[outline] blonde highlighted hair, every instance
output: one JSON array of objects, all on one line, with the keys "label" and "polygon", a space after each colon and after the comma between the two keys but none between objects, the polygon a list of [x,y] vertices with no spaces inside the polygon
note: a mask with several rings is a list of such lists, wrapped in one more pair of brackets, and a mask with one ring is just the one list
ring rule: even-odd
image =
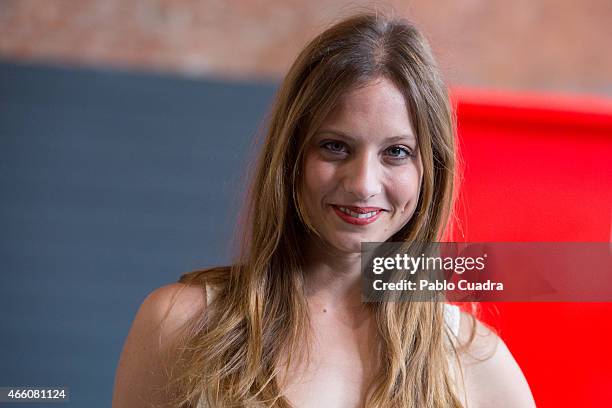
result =
[{"label": "blonde highlighted hair", "polygon": [[[195,406],[200,398],[208,407],[291,407],[281,389],[286,368],[292,359],[299,358],[302,343],[309,338],[309,318],[304,286],[302,244],[314,231],[304,214],[301,193],[304,151],[308,141],[344,93],[381,77],[389,79],[403,94],[408,105],[423,162],[423,180],[416,210],[409,222],[388,241],[437,241],[448,221],[453,202],[456,155],[453,120],[446,87],[440,75],[427,42],[415,27],[407,21],[372,13],[363,13],[337,23],[313,39],[299,55],[278,90],[247,202],[248,227],[241,238],[242,246],[238,259],[230,266],[197,271],[182,276],[178,282],[216,289],[216,296],[206,312],[189,323],[177,347],[181,354],[169,385],[177,396],[171,406]],[[454,351],[444,324],[443,304],[436,302],[387,302],[368,305],[376,322],[380,343],[380,369],[368,389],[365,407],[462,407],[454,386],[448,354]]]}]

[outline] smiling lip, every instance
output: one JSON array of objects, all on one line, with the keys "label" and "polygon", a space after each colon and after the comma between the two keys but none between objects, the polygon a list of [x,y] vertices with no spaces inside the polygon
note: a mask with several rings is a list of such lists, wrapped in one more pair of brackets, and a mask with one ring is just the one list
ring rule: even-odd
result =
[{"label": "smiling lip", "polygon": [[334,212],[345,222],[355,225],[366,225],[376,221],[384,210],[378,207],[366,207],[344,206],[332,205]]}]

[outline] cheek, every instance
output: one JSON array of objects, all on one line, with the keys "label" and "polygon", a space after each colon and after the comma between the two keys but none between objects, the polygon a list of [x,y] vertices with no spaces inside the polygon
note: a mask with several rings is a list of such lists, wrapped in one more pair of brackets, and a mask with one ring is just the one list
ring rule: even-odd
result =
[{"label": "cheek", "polygon": [[397,208],[403,213],[411,213],[416,206],[418,199],[420,187],[420,179],[421,181],[420,173],[416,167],[409,170],[410,171],[403,172],[397,175],[396,176],[391,184],[391,192],[392,200]]},{"label": "cheek", "polygon": [[332,191],[334,182],[334,167],[330,163],[319,160],[315,154],[308,154],[304,163],[304,188],[306,195],[306,200],[316,200],[320,201],[323,196]]}]

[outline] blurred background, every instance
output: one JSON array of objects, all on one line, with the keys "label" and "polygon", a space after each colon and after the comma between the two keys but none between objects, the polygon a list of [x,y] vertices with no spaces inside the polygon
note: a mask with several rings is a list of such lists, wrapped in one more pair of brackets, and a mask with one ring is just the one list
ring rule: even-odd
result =
[{"label": "blurred background", "polygon": [[[612,2],[608,0],[517,0],[395,1],[381,2],[341,1],[49,0],[0,0],[0,309],[0,386],[69,386],[71,391],[69,406],[110,407],[114,373],[125,337],[140,303],[155,288],[175,281],[184,272],[229,261],[234,227],[247,177],[276,87],[305,43],[332,23],[359,11],[376,9],[411,19],[428,37],[457,105],[460,142],[466,164],[459,216],[463,222],[455,241],[610,241],[612,234],[612,43]],[[610,352],[612,307],[608,303],[522,304],[483,305],[484,318],[496,326],[525,372],[539,407],[612,406],[612,356]]]},{"label": "blurred background", "polygon": [[0,4],[0,56],[9,60],[91,67],[107,67],[194,77],[253,81],[262,79],[276,81],[282,77],[301,48],[308,40],[338,19],[365,8],[394,12],[415,22],[429,37],[443,72],[452,85],[606,94],[612,94],[612,53],[608,52],[611,35],[612,3],[608,0],[587,0],[578,2],[570,0],[517,0],[510,3],[499,0],[463,0],[367,2],[363,1],[295,0],[291,1],[101,0],[2,0]]}]

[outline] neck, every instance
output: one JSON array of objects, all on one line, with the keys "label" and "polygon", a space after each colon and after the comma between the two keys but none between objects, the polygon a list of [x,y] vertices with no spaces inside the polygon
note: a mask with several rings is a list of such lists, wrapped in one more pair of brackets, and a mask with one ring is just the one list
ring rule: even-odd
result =
[{"label": "neck", "polygon": [[361,307],[361,260],[360,253],[348,253],[339,251],[326,245],[319,240],[312,238],[306,248],[306,263],[304,270],[307,297],[311,303],[317,303],[319,307],[332,309]]}]

